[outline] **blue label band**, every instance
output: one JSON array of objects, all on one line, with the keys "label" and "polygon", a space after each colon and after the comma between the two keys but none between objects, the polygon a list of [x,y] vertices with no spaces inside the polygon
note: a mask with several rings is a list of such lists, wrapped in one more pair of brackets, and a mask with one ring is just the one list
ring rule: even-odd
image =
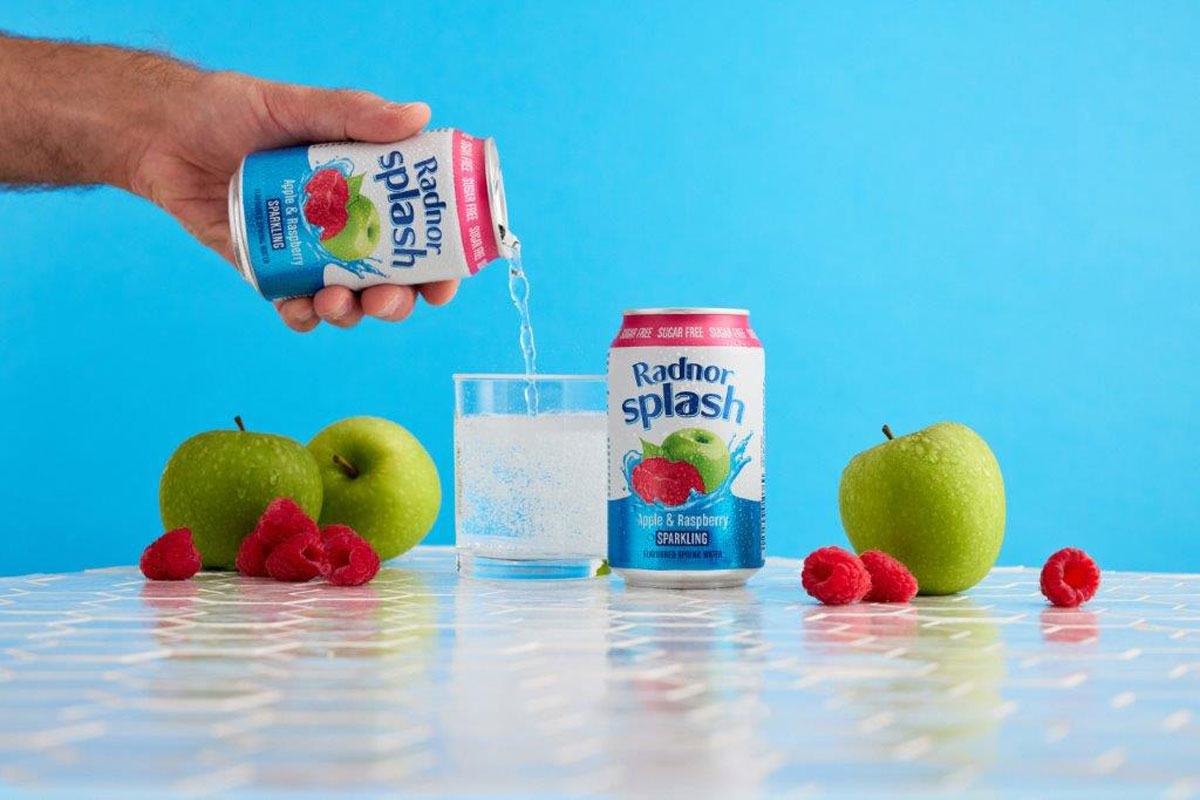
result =
[{"label": "blue label band", "polygon": [[303,181],[311,173],[306,146],[254,153],[245,160],[242,181],[242,202],[246,225],[247,250],[260,292],[267,299],[312,295],[324,286],[324,263],[328,260],[319,248],[318,235],[303,219]]},{"label": "blue label band", "polygon": [[761,545],[762,517],[761,503],[730,495],[700,511],[678,510],[643,502],[635,496],[608,501],[609,563],[614,568],[660,570],[713,570],[759,568],[764,564]]}]

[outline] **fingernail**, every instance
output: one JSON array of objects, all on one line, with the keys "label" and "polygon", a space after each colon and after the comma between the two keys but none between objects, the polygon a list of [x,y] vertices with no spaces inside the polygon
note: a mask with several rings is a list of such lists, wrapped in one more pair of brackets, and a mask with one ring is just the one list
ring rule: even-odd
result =
[{"label": "fingernail", "polygon": [[415,113],[426,108],[426,104],[419,102],[409,102],[405,103],[393,102],[389,102],[383,108],[390,113],[398,113],[407,115]]},{"label": "fingernail", "polygon": [[329,317],[334,320],[339,320],[348,315],[351,311],[351,302],[349,299],[345,299],[329,312]]},{"label": "fingernail", "polygon": [[395,315],[399,309],[402,301],[401,297],[397,295],[387,302],[378,315],[379,318],[387,319]]}]

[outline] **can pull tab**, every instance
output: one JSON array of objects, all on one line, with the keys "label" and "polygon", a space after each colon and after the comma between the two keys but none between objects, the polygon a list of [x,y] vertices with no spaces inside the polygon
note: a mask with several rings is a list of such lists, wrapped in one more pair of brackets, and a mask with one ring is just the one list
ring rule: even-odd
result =
[{"label": "can pull tab", "polygon": [[519,258],[520,252],[520,241],[504,223],[497,223],[498,245],[502,255],[508,258]]},{"label": "can pull tab", "polygon": [[495,141],[488,137],[484,142],[484,161],[489,198],[488,197],[498,249],[501,256],[509,260],[519,256],[520,242],[512,232],[508,224],[508,216],[504,185]]}]

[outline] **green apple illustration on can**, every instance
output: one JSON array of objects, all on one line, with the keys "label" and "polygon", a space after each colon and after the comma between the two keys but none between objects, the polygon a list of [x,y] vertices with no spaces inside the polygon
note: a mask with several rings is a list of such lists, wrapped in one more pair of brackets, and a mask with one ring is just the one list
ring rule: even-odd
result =
[{"label": "green apple illustration on can", "polygon": [[914,433],[894,438],[889,426],[883,426],[886,441],[853,457],[842,473],[839,494],[840,516],[854,550],[881,549],[904,563],[917,579],[921,595],[946,595],[966,590],[984,578],[997,559],[1004,536],[1006,507],[1004,484],[998,462],[985,440],[969,427],[955,422],[940,422]]},{"label": "green apple illustration on can", "polygon": [[731,457],[727,445],[713,432],[703,428],[683,428],[670,433],[660,445],[642,439],[642,460],[632,469],[631,482],[633,491],[647,502],[659,502],[668,507],[681,505],[687,501],[691,493],[709,494],[719,488],[729,474]]},{"label": "green apple illustration on can", "polygon": [[695,468],[704,484],[704,493],[710,493],[720,486],[730,471],[730,455],[727,445],[711,431],[701,428],[685,428],[673,432],[664,439],[662,445],[662,453],[671,461],[689,463]]},{"label": "green apple illustration on can", "polygon": [[380,238],[380,217],[375,205],[360,193],[364,175],[354,175],[348,178],[339,169],[327,167],[317,170],[305,184],[304,217],[308,223],[320,229],[319,241],[322,248],[335,258],[348,262],[367,258],[374,250]]}]

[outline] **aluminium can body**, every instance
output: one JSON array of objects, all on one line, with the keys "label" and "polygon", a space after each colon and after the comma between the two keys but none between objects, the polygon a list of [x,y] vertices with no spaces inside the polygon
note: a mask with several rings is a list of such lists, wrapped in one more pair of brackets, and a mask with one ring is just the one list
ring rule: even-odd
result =
[{"label": "aluminium can body", "polygon": [[300,146],[254,153],[245,158],[230,182],[229,211],[234,255],[239,273],[267,299],[310,295],[327,286],[340,285],[356,290],[379,284],[414,284],[471,276],[495,259],[511,257],[517,244],[508,227],[502,176],[494,141],[440,128],[391,144],[344,142]]},{"label": "aluminium can body", "polygon": [[609,455],[608,545],[610,565],[630,584],[677,588],[706,588],[742,585],[763,563],[765,544],[765,471],[764,350],[749,324],[748,313],[742,310],[677,308],[628,310],[608,355],[608,433]]}]

